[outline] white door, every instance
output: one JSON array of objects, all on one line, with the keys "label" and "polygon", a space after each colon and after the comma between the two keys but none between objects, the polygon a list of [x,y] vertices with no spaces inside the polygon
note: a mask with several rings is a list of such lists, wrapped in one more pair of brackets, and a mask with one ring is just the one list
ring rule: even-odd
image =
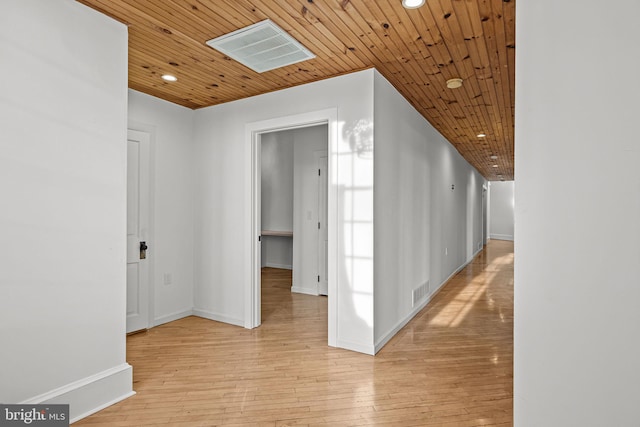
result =
[{"label": "white door", "polygon": [[327,203],[328,177],[327,178],[328,160],[327,153],[323,152],[317,159],[318,165],[318,283],[318,293],[321,295],[328,295],[328,265],[327,260],[328,250]]},{"label": "white door", "polygon": [[153,248],[146,250],[146,254],[141,249],[145,245],[149,246],[149,153],[150,137],[148,133],[128,130],[127,191],[127,298],[126,329],[127,333],[147,329],[149,325],[149,290],[148,269],[149,257],[152,253]]}]

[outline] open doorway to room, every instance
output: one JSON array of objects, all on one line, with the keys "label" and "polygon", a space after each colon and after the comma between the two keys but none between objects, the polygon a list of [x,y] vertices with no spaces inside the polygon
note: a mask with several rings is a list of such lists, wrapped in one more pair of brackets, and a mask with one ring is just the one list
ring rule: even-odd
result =
[{"label": "open doorway to room", "polygon": [[[337,315],[335,266],[337,254],[336,239],[331,237],[335,230],[337,218],[335,186],[332,179],[333,163],[332,158],[337,142],[337,111],[333,109],[319,111],[248,124],[246,128],[248,147],[251,153],[250,162],[251,179],[247,188],[251,210],[251,227],[249,231],[251,264],[246,290],[245,309],[245,327],[252,328],[259,326],[263,320],[262,293],[263,268],[271,274],[268,279],[285,287],[288,296],[312,296],[323,303],[326,308],[323,322],[327,327],[327,344],[335,347],[337,334]],[[323,299],[320,295],[326,295],[328,299]]]},{"label": "open doorway to room", "polygon": [[303,294],[317,296],[328,294],[328,270],[327,266],[328,236],[327,228],[328,148],[328,123],[261,133],[259,137],[260,165],[260,212],[261,234],[260,240],[261,294],[261,322],[273,315],[293,316],[298,305],[304,305],[307,312],[312,307],[320,308],[318,317],[326,316],[326,301],[319,303],[290,294]]}]

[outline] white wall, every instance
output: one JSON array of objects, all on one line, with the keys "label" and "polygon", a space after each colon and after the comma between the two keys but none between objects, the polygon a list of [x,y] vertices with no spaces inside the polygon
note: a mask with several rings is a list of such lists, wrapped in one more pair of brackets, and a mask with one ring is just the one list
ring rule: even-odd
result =
[{"label": "white wall", "polygon": [[154,326],[191,314],[193,306],[194,235],[193,220],[194,216],[193,131],[193,111],[185,108],[133,90],[129,90],[128,114],[129,128],[151,133],[151,165],[152,185],[151,198],[153,209],[151,226],[153,238],[149,243],[148,257],[152,262],[151,276],[152,290],[152,303]]},{"label": "white wall", "polygon": [[316,152],[328,150],[328,125],[316,126],[290,130],[294,143],[294,219],[293,260],[294,264],[293,275],[293,291],[317,295],[318,291],[318,219],[318,181]]},{"label": "white wall", "polygon": [[490,239],[507,240],[514,241],[514,181],[495,181],[490,183],[489,188],[490,195],[489,218]]},{"label": "white wall", "polygon": [[[467,263],[482,246],[482,187],[486,181],[380,74],[375,72],[374,122],[375,126],[375,207],[373,219],[368,212],[361,212],[360,221],[375,221],[375,335],[376,349],[380,348],[425,305],[429,299],[449,277]],[[430,282],[427,297],[412,306],[412,290]]]},{"label": "white wall", "polygon": [[29,402],[70,403],[72,420],[130,395],[132,388],[131,368],[125,360],[126,258],[126,189],[127,31],[125,26],[72,0],[14,0],[3,2],[0,18],[0,56],[2,60],[2,78],[0,82],[0,192],[2,199],[0,218],[0,401],[7,403]]},{"label": "white wall", "polygon": [[294,157],[294,143],[291,131],[265,133],[261,137],[261,150],[262,172],[261,187],[262,193],[261,204],[262,229],[276,231],[293,231]]},{"label": "white wall", "polygon": [[516,148],[516,191],[514,393],[514,420],[516,426],[638,426],[638,385],[640,381],[640,324],[638,267],[640,263],[640,150],[638,131],[640,87],[635,78],[640,72],[640,57],[638,53],[640,3],[635,0],[624,0],[614,4],[594,0],[520,2],[517,9]]},{"label": "white wall", "polygon": [[[293,232],[294,178],[294,144],[292,131],[264,133],[261,137],[261,218],[262,230]],[[292,269],[293,261],[293,245],[291,237],[275,236],[268,236],[262,235],[261,254],[262,266],[278,268]]]},{"label": "white wall", "polygon": [[[356,73],[195,111],[196,171],[196,240],[195,293],[196,313],[214,319],[243,325],[245,316],[245,283],[250,280],[249,237],[251,226],[246,220],[249,210],[246,180],[250,179],[250,154],[245,138],[245,126],[249,123],[331,108],[338,108],[338,145],[334,147],[336,176],[331,185],[342,194],[350,187],[360,186],[363,192],[373,192],[373,159],[363,154],[372,143],[373,97],[373,70]],[[338,293],[338,345],[342,347],[373,353],[373,260],[355,260],[345,253],[344,240],[352,220],[340,198],[337,209],[341,216],[336,232],[339,251],[337,258],[339,263],[337,275]],[[373,226],[369,225],[352,231],[359,240],[372,240]]]}]

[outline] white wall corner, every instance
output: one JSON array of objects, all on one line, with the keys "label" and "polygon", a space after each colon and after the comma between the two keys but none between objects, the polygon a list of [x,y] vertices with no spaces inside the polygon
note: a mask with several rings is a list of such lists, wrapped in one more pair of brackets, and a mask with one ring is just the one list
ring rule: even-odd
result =
[{"label": "white wall corner", "polygon": [[20,404],[70,404],[70,423],[75,422],[136,394],[132,389],[133,379],[133,367],[127,363],[123,364],[74,382],[24,401]]},{"label": "white wall corner", "polygon": [[168,315],[159,317],[154,319],[152,327],[158,326],[167,323],[187,317],[193,315],[193,309],[186,309],[186,310],[175,312]]},{"label": "white wall corner", "polygon": [[338,339],[337,342],[337,347],[340,348],[357,352],[373,356],[375,355],[375,348],[374,344],[370,345],[352,342]]},{"label": "white wall corner", "polygon": [[294,286],[290,289],[292,293],[298,293],[310,295],[314,296],[318,296],[319,295],[318,291],[317,286],[313,287],[304,287]]},{"label": "white wall corner", "polygon": [[491,234],[490,237],[490,239],[497,240],[501,240],[514,241],[514,237],[513,235],[497,234]]},{"label": "white wall corner", "polygon": [[236,318],[231,317],[217,313],[205,310],[194,308],[192,315],[206,319],[230,324],[236,326],[245,327],[244,319]]}]

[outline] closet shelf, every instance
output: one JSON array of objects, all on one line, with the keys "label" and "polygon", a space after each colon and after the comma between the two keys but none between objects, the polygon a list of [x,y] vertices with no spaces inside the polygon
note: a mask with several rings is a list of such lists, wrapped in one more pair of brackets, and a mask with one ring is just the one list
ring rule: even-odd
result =
[{"label": "closet shelf", "polygon": [[261,232],[262,236],[270,236],[289,237],[293,237],[293,232],[291,231],[280,231],[266,230],[262,230]]}]

